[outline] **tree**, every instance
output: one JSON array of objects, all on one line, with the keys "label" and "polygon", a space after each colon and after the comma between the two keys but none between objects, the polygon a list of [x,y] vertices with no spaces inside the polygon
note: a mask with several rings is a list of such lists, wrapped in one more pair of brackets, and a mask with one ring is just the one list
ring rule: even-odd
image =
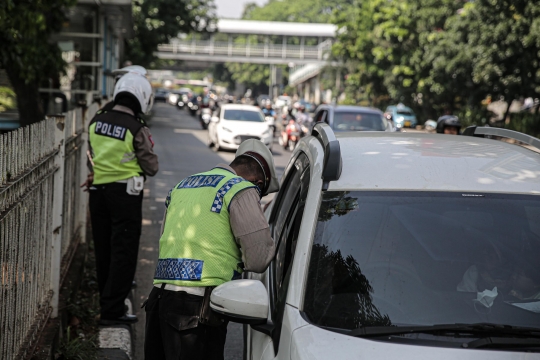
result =
[{"label": "tree", "polygon": [[18,0],[1,0],[0,5],[0,67],[5,69],[15,93],[20,117],[20,124],[24,126],[42,120],[44,116],[39,93],[39,86],[42,81],[63,71],[65,64],[62,58],[60,50],[56,43],[50,41],[51,34],[60,30],[66,18],[65,13],[66,8],[75,4],[76,0],[56,0],[40,1]]},{"label": "tree", "polygon": [[155,67],[156,58],[153,54],[159,44],[165,44],[182,33],[189,33],[195,31],[207,31],[212,27],[215,20],[215,6],[212,0],[140,0],[133,3],[133,16],[135,37],[127,41],[126,52],[126,58],[134,64],[150,67]]},{"label": "tree", "polygon": [[538,97],[540,93],[537,88],[540,83],[540,69],[538,40],[531,36],[531,31],[540,17],[540,0],[516,0],[511,2],[500,0],[480,0],[466,5],[460,19],[467,33],[467,42],[463,50],[471,54],[472,60],[472,77],[475,84],[482,84],[489,89],[489,94],[494,98],[504,99],[508,104],[508,108],[504,118],[508,115],[509,108],[513,100],[528,96]]},{"label": "tree", "polygon": [[464,3],[451,0],[376,0],[370,1],[356,0],[347,11],[336,14],[333,19],[340,29],[337,41],[333,48],[333,55],[341,58],[349,70],[346,83],[346,92],[350,102],[380,106],[387,102],[404,102],[428,117],[436,117],[449,112],[477,117],[465,121],[475,122],[487,112],[481,102],[487,98],[505,99],[510,106],[512,100],[531,96],[537,98],[540,94],[540,62],[537,57],[540,52],[540,0],[527,1],[479,0]]},{"label": "tree", "polygon": [[424,50],[425,34],[429,34],[443,26],[447,18],[457,10],[457,6],[453,0],[420,0],[416,1],[378,0],[368,2],[357,0],[345,11],[334,14],[333,21],[339,28],[337,41],[333,48],[334,56],[342,59],[347,65],[349,72],[346,83],[346,92],[350,100],[374,106],[383,106],[390,102],[404,102],[410,105],[414,99],[423,99],[418,95],[423,84],[422,79],[429,72],[430,64],[424,61]]}]

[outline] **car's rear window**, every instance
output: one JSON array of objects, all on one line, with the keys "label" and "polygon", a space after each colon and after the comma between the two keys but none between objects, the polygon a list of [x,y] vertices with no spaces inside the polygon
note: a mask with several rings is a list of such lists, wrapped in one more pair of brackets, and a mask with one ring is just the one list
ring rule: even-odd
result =
[{"label": "car's rear window", "polygon": [[412,111],[406,110],[398,110],[395,112],[399,115],[412,116],[414,116],[414,113]]},{"label": "car's rear window", "polygon": [[243,110],[235,109],[228,109],[224,111],[224,120],[245,121],[260,122],[264,122],[264,120],[261,113],[256,111]]},{"label": "car's rear window", "polygon": [[324,193],[320,208],[310,260],[303,311],[313,323],[331,328],[352,329],[362,326],[393,326],[468,323],[493,323],[540,328],[540,196],[417,192],[347,192],[329,191]]},{"label": "car's rear window", "polygon": [[335,131],[384,131],[386,128],[385,120],[381,114],[361,112],[336,112],[334,115],[334,121],[333,126]]}]

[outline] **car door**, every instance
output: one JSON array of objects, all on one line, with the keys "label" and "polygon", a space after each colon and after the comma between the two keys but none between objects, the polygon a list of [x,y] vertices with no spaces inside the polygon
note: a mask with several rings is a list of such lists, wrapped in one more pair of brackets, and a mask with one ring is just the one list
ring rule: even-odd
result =
[{"label": "car door", "polygon": [[286,302],[294,257],[299,232],[304,212],[310,180],[310,167],[308,157],[301,152],[294,162],[294,164],[286,175],[286,180],[276,200],[269,223],[273,238],[276,243],[276,255],[265,274],[270,306],[269,322],[270,326],[269,331],[262,332],[250,328],[248,334],[249,348],[252,356],[247,359],[288,359],[289,346],[280,346],[281,342],[289,343],[291,335],[291,327],[285,314]]}]

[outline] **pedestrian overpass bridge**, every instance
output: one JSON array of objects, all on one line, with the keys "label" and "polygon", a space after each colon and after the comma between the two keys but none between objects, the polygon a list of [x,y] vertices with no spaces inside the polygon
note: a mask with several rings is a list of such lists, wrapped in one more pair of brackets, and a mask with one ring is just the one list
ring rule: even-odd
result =
[{"label": "pedestrian overpass bridge", "polygon": [[251,63],[277,65],[284,64],[294,66],[306,64],[313,64],[322,65],[326,63],[331,46],[335,38],[337,27],[332,24],[321,24],[236,20],[219,20],[214,31],[203,38],[175,38],[168,44],[158,45],[158,51],[154,53],[159,59],[208,62],[228,62]]}]

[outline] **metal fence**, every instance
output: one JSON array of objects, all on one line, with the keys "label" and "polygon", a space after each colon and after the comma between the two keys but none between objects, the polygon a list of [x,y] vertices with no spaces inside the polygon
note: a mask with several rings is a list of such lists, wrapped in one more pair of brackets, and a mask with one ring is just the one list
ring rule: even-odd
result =
[{"label": "metal fence", "polygon": [[86,177],[85,163],[87,136],[85,130],[85,119],[90,119],[99,108],[94,104],[83,114],[81,109],[71,111],[64,117],[51,118],[0,136],[0,359],[23,359],[31,355],[44,325],[49,318],[58,316],[58,295],[61,284],[78,243],[84,241],[87,197],[82,195],[79,186]]}]

